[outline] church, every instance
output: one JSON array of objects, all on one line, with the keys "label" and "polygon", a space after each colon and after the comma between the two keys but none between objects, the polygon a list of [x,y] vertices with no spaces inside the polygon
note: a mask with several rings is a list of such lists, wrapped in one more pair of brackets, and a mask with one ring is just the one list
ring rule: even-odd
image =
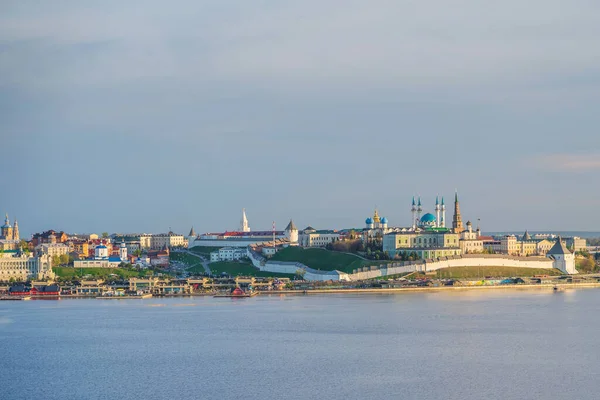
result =
[{"label": "church", "polygon": [[12,226],[9,219],[8,214],[6,214],[4,224],[0,229],[0,250],[16,250],[18,246],[20,239],[19,229],[17,219],[14,223],[14,226]]}]

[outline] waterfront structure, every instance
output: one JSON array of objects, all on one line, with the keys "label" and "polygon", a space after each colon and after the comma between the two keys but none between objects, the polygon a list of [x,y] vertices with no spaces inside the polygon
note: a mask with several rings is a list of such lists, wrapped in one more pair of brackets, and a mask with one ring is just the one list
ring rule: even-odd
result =
[{"label": "waterfront structure", "polygon": [[50,279],[54,278],[54,274],[52,270],[51,261],[51,257],[47,255],[34,256],[30,256],[20,253],[10,257],[0,257],[0,281],[7,281],[11,280],[18,281],[24,281],[28,279]]},{"label": "waterfront structure", "polygon": [[329,244],[336,241],[340,240],[340,232],[333,230],[317,230],[309,226],[303,230],[299,234],[299,238],[298,242],[299,246],[304,247],[325,247]]}]

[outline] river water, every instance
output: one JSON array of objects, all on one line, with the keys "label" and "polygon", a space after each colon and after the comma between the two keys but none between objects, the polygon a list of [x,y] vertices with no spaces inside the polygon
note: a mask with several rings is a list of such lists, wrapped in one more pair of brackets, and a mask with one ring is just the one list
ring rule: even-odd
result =
[{"label": "river water", "polygon": [[274,399],[598,399],[600,316],[600,289],[584,289],[553,293],[548,290],[518,290],[349,295],[263,296],[244,299],[213,298],[209,297],[131,300],[39,300],[23,302],[0,301],[1,399]]}]

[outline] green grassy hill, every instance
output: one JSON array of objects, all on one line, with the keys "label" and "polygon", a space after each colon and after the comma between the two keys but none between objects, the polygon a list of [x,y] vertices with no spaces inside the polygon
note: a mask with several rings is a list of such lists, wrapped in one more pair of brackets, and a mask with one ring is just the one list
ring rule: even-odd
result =
[{"label": "green grassy hill", "polygon": [[188,250],[195,253],[203,256],[207,258],[209,258],[211,252],[219,250],[221,247],[198,246],[197,246],[193,247],[188,249]]},{"label": "green grassy hill", "polygon": [[[220,275],[224,272],[233,276],[244,276],[267,277],[284,277],[293,278],[294,274],[287,274],[268,272],[261,271],[248,262],[224,261],[209,263],[208,265],[214,275]],[[199,265],[188,269],[189,272],[205,273],[205,271],[201,264]]]},{"label": "green grassy hill", "polygon": [[271,259],[275,261],[289,261],[300,262],[314,269],[326,271],[337,270],[349,273],[352,273],[354,269],[370,265],[378,265],[386,262],[384,261],[378,261],[364,260],[357,256],[350,254],[335,252],[319,248],[312,248],[288,247],[277,252]]},{"label": "green grassy hill", "polygon": [[201,264],[201,259],[195,256],[186,253],[180,252],[171,252],[169,257],[171,262],[172,261],[178,261],[190,267],[199,264]]},{"label": "green grassy hill", "polygon": [[508,267],[454,267],[441,269],[435,272],[435,278],[467,279],[491,277],[496,278],[519,277],[531,277],[535,275],[546,275],[551,276],[562,275],[561,271],[554,269],[532,268]]},{"label": "green grassy hill", "polygon": [[119,276],[120,278],[139,277],[150,276],[154,273],[149,270],[140,270],[142,271],[117,268],[87,268],[77,269],[70,267],[52,267],[53,270],[57,277],[69,280],[78,279],[89,275],[94,278],[105,279],[113,274]]}]

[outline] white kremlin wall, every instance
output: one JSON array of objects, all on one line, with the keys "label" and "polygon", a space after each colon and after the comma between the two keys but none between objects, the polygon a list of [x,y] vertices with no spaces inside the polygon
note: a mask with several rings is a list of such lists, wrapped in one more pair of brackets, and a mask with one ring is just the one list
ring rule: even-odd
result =
[{"label": "white kremlin wall", "polygon": [[363,267],[361,271],[349,274],[338,271],[323,271],[315,270],[301,263],[297,262],[268,261],[263,257],[252,252],[248,248],[248,255],[254,266],[263,271],[281,273],[296,274],[299,269],[305,270],[304,279],[314,281],[354,281],[413,272],[429,272],[452,267],[507,267],[552,269],[556,267],[555,263],[552,259],[541,257],[520,257],[504,255],[466,255],[435,261],[420,261],[405,265],[398,265],[402,263],[383,264],[379,266]]}]

